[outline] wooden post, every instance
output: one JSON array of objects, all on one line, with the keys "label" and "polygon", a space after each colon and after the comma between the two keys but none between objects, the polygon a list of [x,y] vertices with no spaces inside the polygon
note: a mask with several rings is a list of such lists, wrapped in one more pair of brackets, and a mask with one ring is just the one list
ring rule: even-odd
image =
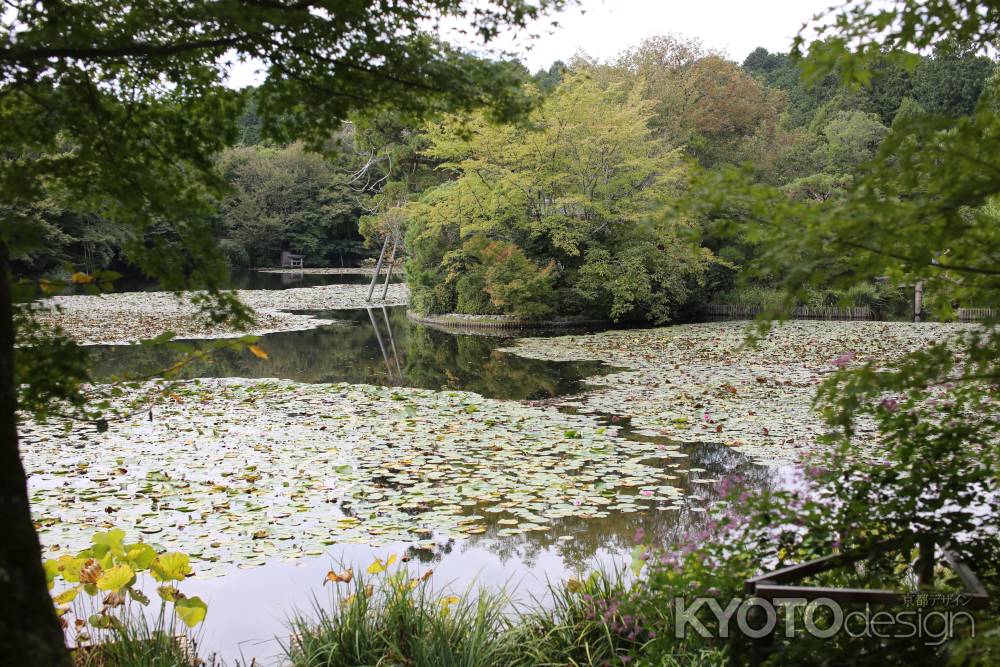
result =
[{"label": "wooden post", "polygon": [[367,303],[371,301],[372,296],[381,268],[389,241],[389,237],[387,236],[382,247],[379,258],[376,265],[372,280],[369,287],[369,291],[366,299]]},{"label": "wooden post", "polygon": [[922,587],[929,587],[933,585],[935,560],[935,544],[933,539],[929,537],[924,537],[919,543],[919,553],[916,570],[917,568],[918,584]]},{"label": "wooden post", "polygon": [[921,322],[923,287],[923,281],[916,281],[914,288],[914,311],[913,322]]},{"label": "wooden post", "polygon": [[382,299],[383,303],[386,300],[390,279],[394,266],[397,248],[397,244],[398,240],[395,234],[393,234],[393,244],[388,266],[387,273],[385,279]]}]

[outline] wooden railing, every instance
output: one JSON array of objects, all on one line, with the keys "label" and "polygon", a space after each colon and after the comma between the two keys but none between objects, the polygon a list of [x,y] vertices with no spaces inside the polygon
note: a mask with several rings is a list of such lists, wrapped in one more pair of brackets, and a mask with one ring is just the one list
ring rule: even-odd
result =
[{"label": "wooden railing", "polygon": [[[870,320],[875,319],[875,313],[870,307],[866,306],[844,308],[834,307],[817,307],[799,306],[793,310],[791,316],[795,319],[846,320]],[[765,311],[764,306],[754,306],[738,304],[709,304],[701,307],[701,313],[708,317],[732,318],[736,319],[753,318]]]},{"label": "wooden railing", "polygon": [[994,318],[998,315],[997,311],[991,308],[959,308],[957,312],[959,322],[968,322],[979,321]]}]

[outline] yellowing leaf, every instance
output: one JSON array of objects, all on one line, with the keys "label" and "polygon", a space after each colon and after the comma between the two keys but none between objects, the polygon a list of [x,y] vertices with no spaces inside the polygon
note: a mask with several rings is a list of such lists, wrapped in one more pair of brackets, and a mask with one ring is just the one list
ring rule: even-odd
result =
[{"label": "yellowing leaf", "polygon": [[117,528],[113,528],[106,532],[99,532],[93,535],[91,539],[94,546],[93,550],[96,557],[102,558],[109,553],[119,556],[124,554],[124,549],[123,542],[125,535],[123,530]]},{"label": "yellowing leaf", "polygon": [[175,606],[176,614],[189,628],[193,627],[204,620],[207,614],[207,604],[200,598],[195,596],[175,600]]},{"label": "yellowing leaf", "polygon": [[173,552],[160,555],[152,562],[151,569],[154,578],[158,581],[164,582],[173,580],[180,581],[184,580],[186,576],[190,574],[191,570],[189,557],[185,554],[177,552]]},{"label": "yellowing leaf", "polygon": [[75,284],[88,284],[94,282],[94,277],[88,274],[81,272],[74,272],[71,277],[71,282]]},{"label": "yellowing leaf", "polygon": [[264,349],[254,343],[253,345],[248,346],[249,351],[255,356],[261,359],[266,360],[270,357]]},{"label": "yellowing leaf", "polygon": [[353,578],[353,568],[349,568],[338,574],[333,571],[334,570],[329,571],[324,580],[324,586],[327,582],[342,583],[350,583]]},{"label": "yellowing leaf", "polygon": [[118,591],[125,587],[130,586],[135,580],[135,573],[127,564],[121,564],[104,571],[96,582],[98,589],[108,591]]},{"label": "yellowing leaf", "polygon": [[370,574],[379,574],[384,572],[395,562],[397,558],[395,554],[388,556],[387,562],[383,563],[381,559],[378,559],[367,568],[367,572]]},{"label": "yellowing leaf", "polygon": [[80,587],[78,586],[66,590],[54,597],[54,602],[58,605],[63,605],[73,601],[80,591]]},{"label": "yellowing leaf", "polygon": [[156,559],[157,555],[155,550],[149,544],[139,544],[128,546],[125,556],[131,566],[136,570],[140,571],[148,569]]},{"label": "yellowing leaf", "polygon": [[43,565],[46,576],[47,583],[50,591],[53,586],[56,577],[59,573],[59,562],[53,559],[49,559],[44,561]]}]

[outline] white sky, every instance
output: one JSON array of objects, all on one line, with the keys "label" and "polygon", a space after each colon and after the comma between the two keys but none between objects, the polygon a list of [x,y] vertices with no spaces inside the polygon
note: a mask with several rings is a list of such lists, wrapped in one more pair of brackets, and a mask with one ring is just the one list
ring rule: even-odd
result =
[{"label": "white sky", "polygon": [[542,36],[535,40],[516,38],[502,46],[523,54],[522,60],[532,72],[557,60],[566,60],[580,51],[603,60],[612,57],[648,36],[671,33],[700,39],[708,48],[726,53],[732,59],[740,62],[758,45],[773,51],[787,52],[795,35],[812,16],[840,3],[835,0],[583,0],[555,16],[561,25],[550,34],[544,34],[545,23],[539,26]]},{"label": "white sky", "polygon": [[[800,28],[813,16],[841,3],[837,0],[582,0],[578,3],[541,21],[532,30],[504,36],[490,45],[491,49],[516,52],[531,72],[550,66],[556,60],[566,61],[580,51],[603,60],[610,58],[647,37],[658,34],[673,34],[700,39],[707,48],[725,53],[739,63],[758,45],[773,51],[787,51]],[[238,87],[258,82],[254,63],[236,64],[231,72],[230,85]],[[476,50],[480,45],[465,42],[466,47]],[[559,27],[551,29],[551,20],[559,21]],[[540,35],[535,40],[529,36],[532,32]]]}]

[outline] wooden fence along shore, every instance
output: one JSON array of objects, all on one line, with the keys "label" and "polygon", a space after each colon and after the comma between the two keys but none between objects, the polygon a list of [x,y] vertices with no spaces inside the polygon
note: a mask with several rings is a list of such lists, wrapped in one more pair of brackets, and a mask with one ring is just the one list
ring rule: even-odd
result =
[{"label": "wooden fence along shore", "polygon": [[[816,307],[798,306],[792,313],[792,317],[796,319],[841,320],[869,320],[876,319],[874,311],[868,306],[843,308],[835,307]],[[708,317],[739,319],[746,319],[753,318],[765,311],[765,307],[736,304],[708,304],[701,307],[701,313]]]},{"label": "wooden fence along shore", "polygon": [[[843,308],[835,307],[814,307],[800,306],[793,311],[792,318],[797,319],[832,320],[869,320],[878,319],[877,313],[867,306]],[[757,306],[734,304],[708,304],[701,307],[700,311],[702,315],[710,318],[743,319],[753,318],[766,310],[761,306]],[[974,322],[996,317],[997,310],[989,308],[958,308],[957,313],[957,319],[961,322]]]},{"label": "wooden fence along shore", "polygon": [[991,308],[959,308],[957,312],[957,317],[960,322],[970,322],[983,320],[993,318],[997,316],[997,311]]}]

